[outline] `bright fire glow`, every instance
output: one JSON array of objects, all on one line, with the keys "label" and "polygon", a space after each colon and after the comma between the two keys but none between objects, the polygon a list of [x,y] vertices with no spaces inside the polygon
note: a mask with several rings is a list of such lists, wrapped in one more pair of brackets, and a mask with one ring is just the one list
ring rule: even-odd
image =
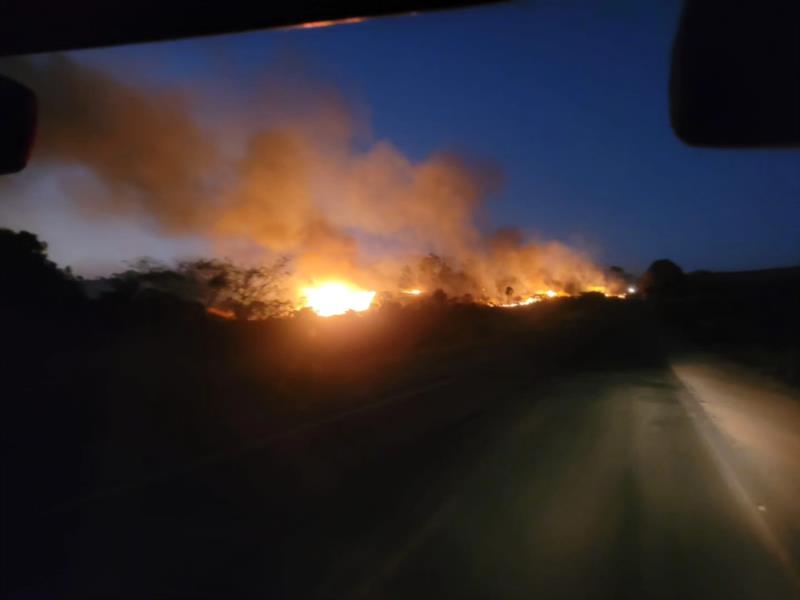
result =
[{"label": "bright fire glow", "polygon": [[510,308],[514,307],[525,306],[540,302],[541,298],[533,296],[524,299],[517,302],[502,304],[498,306],[505,308]]},{"label": "bright fire glow", "polygon": [[348,18],[329,20],[324,20],[308,22],[288,27],[286,29],[314,29],[334,26],[337,25],[344,25],[360,23],[366,20],[362,17],[350,17]]},{"label": "bright fire glow", "polygon": [[233,311],[218,308],[213,306],[206,309],[208,314],[225,319],[234,319],[236,315]]},{"label": "bright fire glow", "polygon": [[310,308],[319,316],[326,317],[344,314],[349,311],[362,312],[369,308],[376,294],[375,291],[362,290],[352,285],[341,282],[327,282],[316,286],[302,289],[301,293],[305,300],[304,306]]},{"label": "bright fire glow", "polygon": [[553,290],[549,290],[546,292],[546,296],[549,298],[554,298],[559,294]]},{"label": "bright fire glow", "polygon": [[408,290],[403,290],[402,293],[404,294],[417,296],[422,294],[422,290],[418,289],[412,289]]}]

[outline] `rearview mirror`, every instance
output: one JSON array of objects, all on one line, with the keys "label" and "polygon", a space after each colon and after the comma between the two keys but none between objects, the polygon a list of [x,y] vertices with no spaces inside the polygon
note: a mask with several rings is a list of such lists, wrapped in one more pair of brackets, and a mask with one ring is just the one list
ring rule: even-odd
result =
[{"label": "rearview mirror", "polygon": [[37,104],[34,92],[25,86],[0,74],[0,174],[14,173],[23,169],[28,162],[33,144],[36,127]]},{"label": "rearview mirror", "polygon": [[718,147],[800,146],[800,3],[795,0],[686,0],[674,46],[670,90],[670,106],[672,125],[679,138],[691,145]]}]

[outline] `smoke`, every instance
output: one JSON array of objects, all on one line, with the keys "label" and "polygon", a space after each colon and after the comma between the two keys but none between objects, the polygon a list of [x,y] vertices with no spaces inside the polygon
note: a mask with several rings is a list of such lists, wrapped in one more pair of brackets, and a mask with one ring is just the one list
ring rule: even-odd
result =
[{"label": "smoke", "polygon": [[190,117],[188,102],[176,95],[165,93],[144,94],[119,82],[103,72],[83,66],[64,56],[57,55],[46,59],[9,59],[3,62],[2,70],[36,90],[39,102],[39,130],[34,160],[87,168],[104,187],[102,197],[79,195],[75,198],[92,210],[113,213],[131,213],[139,211],[155,216],[163,227],[171,231],[191,230],[195,225],[194,199],[203,194],[202,179],[196,175],[205,172],[218,162],[217,147]]},{"label": "smoke", "polygon": [[522,295],[553,287],[583,289],[603,282],[603,275],[588,258],[557,243],[533,245],[511,230],[486,235],[475,225],[484,200],[498,183],[497,170],[445,153],[414,162],[387,141],[364,143],[361,122],[336,90],[312,85],[283,85],[279,79],[263,83],[264,121],[228,124],[224,131],[205,124],[193,115],[191,99],[171,90],[143,90],[65,56],[45,58],[5,60],[0,70],[34,88],[40,99],[40,130],[35,159],[46,164],[77,168],[63,183],[75,202],[88,216],[118,216],[144,220],[164,234],[200,236],[229,248],[233,242],[274,255],[292,256],[297,282],[342,276],[389,291],[404,285],[442,288],[452,295],[468,294],[488,299],[500,297],[510,285]]}]

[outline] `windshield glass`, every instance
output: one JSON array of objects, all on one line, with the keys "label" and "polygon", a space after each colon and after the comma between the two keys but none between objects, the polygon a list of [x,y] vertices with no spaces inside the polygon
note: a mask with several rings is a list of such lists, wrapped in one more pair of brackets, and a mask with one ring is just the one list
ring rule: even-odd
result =
[{"label": "windshield glass", "polygon": [[[22,173],[0,178],[0,271],[11,370],[4,437],[16,454],[3,457],[11,487],[3,517],[16,553],[14,589],[43,594],[114,597],[194,594],[233,597],[618,597],[689,596],[721,587],[742,597],[790,597],[797,589],[800,470],[800,415],[797,302],[800,298],[800,154],[790,150],[719,150],[688,147],[675,136],[669,121],[670,60],[681,2],[521,2],[318,26],[0,59],[0,72],[35,90],[41,115],[33,160]],[[65,547],[40,549],[54,531]]]}]

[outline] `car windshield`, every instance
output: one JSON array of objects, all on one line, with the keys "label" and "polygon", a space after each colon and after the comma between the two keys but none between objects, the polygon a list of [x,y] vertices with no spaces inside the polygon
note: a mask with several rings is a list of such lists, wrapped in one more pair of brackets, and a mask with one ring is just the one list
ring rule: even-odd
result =
[{"label": "car windshield", "polygon": [[117,47],[1,58],[0,71],[38,95],[39,125],[32,161],[23,172],[0,178],[0,269],[4,341],[3,492],[3,584],[11,597],[541,598],[793,598],[800,588],[800,326],[800,155],[797,151],[691,148],[670,127],[670,67],[681,2],[529,1]]}]

